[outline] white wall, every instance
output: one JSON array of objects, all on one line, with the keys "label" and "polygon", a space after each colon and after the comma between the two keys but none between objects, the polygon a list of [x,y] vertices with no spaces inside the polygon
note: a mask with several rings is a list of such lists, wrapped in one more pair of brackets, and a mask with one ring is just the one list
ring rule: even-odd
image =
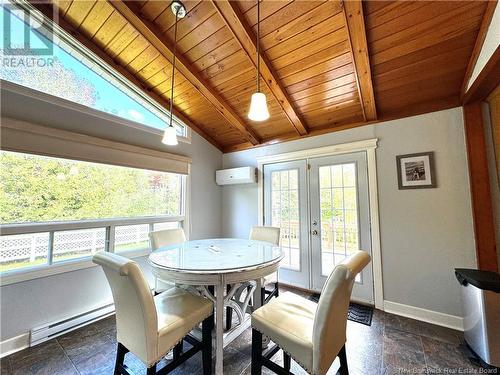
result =
[{"label": "white wall", "polygon": [[467,86],[467,90],[471,87],[475,80],[500,44],[500,6],[498,2],[495,9],[495,10],[479,55],[476,64],[474,68]]},{"label": "white wall", "polygon": [[[107,304],[112,301],[110,290],[101,268],[95,267],[0,287],[0,341],[20,335],[39,325],[76,315]],[[191,239],[219,237],[221,233],[222,207],[222,195],[221,188],[215,184],[215,170],[221,169],[222,153],[194,132],[191,144],[181,144],[171,151],[191,157],[193,161],[191,171]],[[75,113],[63,108],[55,107],[48,103],[2,91],[2,115],[17,119],[70,130],[79,130],[90,135],[98,136],[120,141],[129,140],[136,145],[166,150],[160,141],[161,137],[155,134],[127,130],[120,125],[87,116],[81,113]],[[148,267],[144,259],[139,260],[147,272]]]},{"label": "white wall", "polygon": [[[462,113],[460,107],[449,110],[402,119],[290,142],[223,155],[223,168],[251,165],[258,166],[255,157],[378,137],[377,159],[384,293],[385,300],[461,317],[459,286],[453,271],[455,267],[476,267],[475,250]],[[251,226],[258,222],[257,195],[257,185],[223,186],[223,235],[230,237],[247,237]],[[437,189],[398,190],[395,155],[434,150],[438,185]]]}]

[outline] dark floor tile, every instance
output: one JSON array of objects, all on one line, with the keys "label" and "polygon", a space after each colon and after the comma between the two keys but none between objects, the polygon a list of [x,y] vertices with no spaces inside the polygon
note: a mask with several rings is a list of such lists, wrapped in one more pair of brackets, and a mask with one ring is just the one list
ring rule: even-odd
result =
[{"label": "dark floor tile", "polygon": [[40,344],[23,350],[19,352],[13,354],[9,356],[10,362],[13,369],[21,364],[28,366],[41,362],[53,356],[64,355],[64,352],[60,346],[55,339],[53,340],[47,341]]},{"label": "dark floor tile", "polygon": [[390,327],[386,327],[383,339],[383,361],[382,366],[384,374],[389,374],[394,372],[392,371],[399,371],[399,373],[426,373],[425,357],[420,336],[407,332],[395,329]]},{"label": "dark floor tile", "polygon": [[[307,375],[307,372],[299,365],[292,359],[291,364],[291,372],[295,375]],[[281,350],[275,354],[271,359],[272,361],[280,366],[283,366],[283,353]],[[275,373],[263,366],[262,371],[262,375],[275,375]],[[251,365],[250,363],[240,375],[251,375]],[[335,371],[333,374],[337,373]]]},{"label": "dark floor tile", "polygon": [[116,322],[115,315],[106,318],[98,321],[94,323],[96,327],[99,332],[105,334],[111,341],[116,343]]},{"label": "dark floor tile", "polygon": [[12,369],[12,374],[18,375],[40,374],[55,375],[78,374],[74,366],[66,355],[64,351],[57,341],[54,339],[14,354],[10,356],[10,362]]},{"label": "dark floor tile", "polygon": [[228,347],[235,349],[247,355],[247,356],[251,356],[251,344],[252,330],[250,327],[247,329],[238,337],[232,342],[230,343]]},{"label": "dark floor tile", "polygon": [[[202,375],[202,354],[203,353],[199,352],[187,361],[183,364],[174,370],[171,374],[174,375]],[[213,366],[215,363],[215,358],[213,361]]]},{"label": "dark floor tile", "polygon": [[441,371],[443,373],[479,373],[480,368],[474,365],[469,361],[469,357],[474,356],[464,344],[451,344],[425,337],[422,337],[422,341],[427,364],[429,369]]},{"label": "dark floor tile", "polygon": [[[300,375],[306,375],[307,373],[303,368],[292,359],[291,362],[291,371],[293,374]],[[281,366],[283,366],[284,362],[283,361],[283,353],[280,349],[280,351],[274,355],[271,359],[274,362]],[[273,372],[266,369],[266,374],[274,374]]]},{"label": "dark floor tile", "polygon": [[[250,365],[251,359],[248,355],[244,353],[232,348],[228,346],[224,351],[224,358],[223,362],[224,370],[224,374],[231,375],[240,374]],[[214,360],[215,363],[215,357]]]},{"label": "dark floor tile", "polygon": [[83,375],[89,375],[112,374],[114,367],[116,355],[116,344],[108,342],[91,348],[87,353],[82,351],[77,354],[74,354],[69,357],[72,361],[79,372]]},{"label": "dark floor tile", "polygon": [[374,308],[373,312],[372,323],[370,327],[378,334],[382,334],[386,324],[386,313],[380,310]]},{"label": "dark floor tile", "polygon": [[461,333],[458,331],[444,327],[438,326],[433,324],[391,314],[385,314],[385,326],[400,330],[406,332],[417,334],[437,340],[453,344],[459,344],[460,342]]},{"label": "dark floor tile", "polygon": [[460,332],[449,328],[439,326],[425,322],[419,322],[419,328],[418,333],[422,336],[426,337],[447,343],[459,345],[461,342],[461,337],[464,335]]},{"label": "dark floor tile", "polygon": [[[137,375],[146,373],[146,365],[137,357],[132,353],[127,353],[125,357],[125,361],[124,362],[128,369],[129,368],[132,373]],[[164,361],[161,361],[157,368],[158,369],[159,369],[165,365]]]},{"label": "dark floor tile", "polygon": [[350,374],[377,374],[380,372],[382,365],[383,341],[383,328],[372,327],[349,321],[348,320],[347,331],[347,340],[346,344],[347,356]]},{"label": "dark floor tile", "polygon": [[12,374],[12,370],[10,360],[10,358],[6,357],[0,359],[0,374],[3,375],[10,375]]},{"label": "dark floor tile", "polygon": [[94,353],[98,353],[103,350],[104,347],[113,343],[106,331],[102,330],[100,326],[96,324],[92,324],[87,326],[86,326],[62,336],[57,339],[70,359],[75,363],[79,363],[85,361]]},{"label": "dark floor tile", "polygon": [[398,330],[411,333],[418,333],[420,326],[419,324],[420,322],[416,320],[396,315],[386,313],[384,321],[385,323],[385,327],[387,327]]}]

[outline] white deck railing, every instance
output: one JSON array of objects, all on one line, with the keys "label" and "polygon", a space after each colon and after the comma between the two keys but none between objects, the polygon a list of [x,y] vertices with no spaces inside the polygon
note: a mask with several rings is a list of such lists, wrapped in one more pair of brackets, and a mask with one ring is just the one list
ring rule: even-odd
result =
[{"label": "white deck railing", "polygon": [[154,229],[155,225],[173,223],[172,228],[184,221],[184,216],[159,216],[154,217],[128,218],[97,220],[88,220],[65,222],[35,223],[0,225],[0,262],[4,269],[9,269],[8,265],[25,262],[27,267],[37,259],[47,259],[46,264],[52,264],[54,260],[58,261],[71,258],[86,257],[103,250],[114,252],[149,247],[149,233]]}]

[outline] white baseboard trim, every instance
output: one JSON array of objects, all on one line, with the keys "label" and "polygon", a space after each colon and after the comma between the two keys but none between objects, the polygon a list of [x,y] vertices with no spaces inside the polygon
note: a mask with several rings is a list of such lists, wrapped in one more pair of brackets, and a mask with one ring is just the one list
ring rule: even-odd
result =
[{"label": "white baseboard trim", "polygon": [[25,333],[18,336],[0,342],[0,358],[2,358],[21,350],[29,347],[29,340],[30,338],[29,333]]},{"label": "white baseboard trim", "polygon": [[461,331],[464,331],[464,326],[462,317],[447,314],[425,309],[412,306],[389,301],[384,301],[384,310],[385,312],[394,314],[437,325]]}]

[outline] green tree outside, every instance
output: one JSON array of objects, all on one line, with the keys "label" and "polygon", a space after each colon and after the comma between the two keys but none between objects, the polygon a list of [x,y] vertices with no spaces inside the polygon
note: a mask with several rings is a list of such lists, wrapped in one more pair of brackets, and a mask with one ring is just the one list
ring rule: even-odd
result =
[{"label": "green tree outside", "polygon": [[182,176],[173,174],[107,165],[8,152],[0,152],[0,222],[5,223],[40,222],[144,216],[167,215],[181,215],[181,192]]}]

